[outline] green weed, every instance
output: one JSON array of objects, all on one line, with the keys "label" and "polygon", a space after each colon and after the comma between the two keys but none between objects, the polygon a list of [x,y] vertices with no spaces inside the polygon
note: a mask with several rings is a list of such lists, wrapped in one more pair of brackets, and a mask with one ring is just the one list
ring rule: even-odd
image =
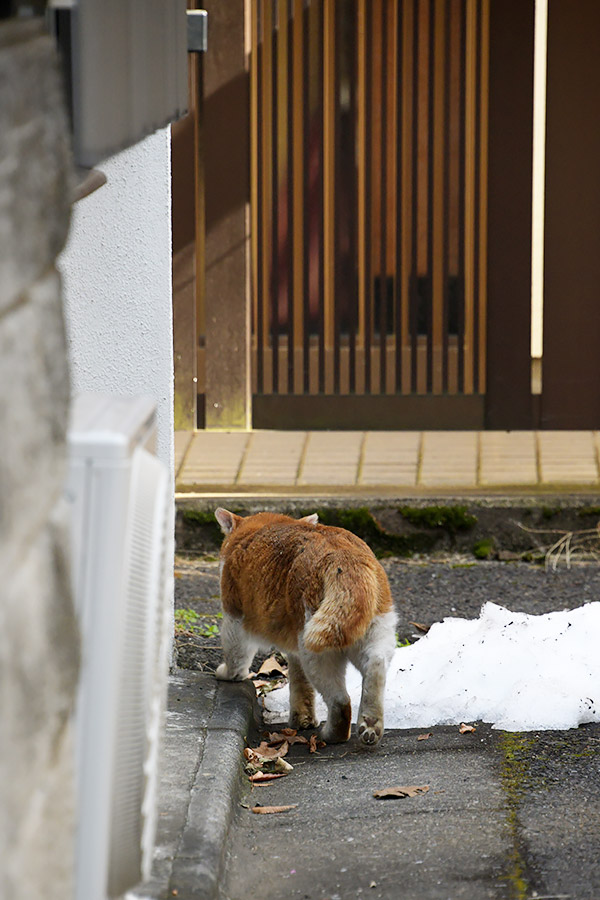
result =
[{"label": "green weed", "polygon": [[175,631],[178,633],[191,633],[201,637],[211,638],[219,636],[219,627],[217,623],[213,621],[202,622],[203,619],[209,619],[213,620],[222,618],[222,613],[205,617],[189,607],[181,609],[176,609],[174,614],[175,624]]}]

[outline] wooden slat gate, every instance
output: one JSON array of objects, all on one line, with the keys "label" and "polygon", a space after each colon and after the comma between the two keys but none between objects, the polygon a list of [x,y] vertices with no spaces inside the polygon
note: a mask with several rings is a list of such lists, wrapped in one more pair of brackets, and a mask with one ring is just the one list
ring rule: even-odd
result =
[{"label": "wooden slat gate", "polygon": [[253,425],[259,427],[483,427],[486,383],[486,337],[489,0],[251,0],[251,233]]}]

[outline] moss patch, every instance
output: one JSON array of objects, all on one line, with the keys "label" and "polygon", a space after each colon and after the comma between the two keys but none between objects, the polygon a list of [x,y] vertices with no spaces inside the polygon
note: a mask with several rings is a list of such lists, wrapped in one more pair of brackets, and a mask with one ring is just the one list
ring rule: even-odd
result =
[{"label": "moss patch", "polygon": [[452,535],[459,531],[471,530],[477,523],[477,517],[468,512],[467,507],[458,505],[450,506],[439,506],[414,507],[404,506],[398,508],[401,515],[415,527],[431,529],[441,529]]},{"label": "moss patch", "polygon": [[493,538],[485,538],[476,542],[473,546],[473,553],[476,558],[483,560],[492,558],[495,551],[495,542]]},{"label": "moss patch", "polygon": [[577,515],[580,517],[594,516],[595,517],[600,518],[600,506],[588,506],[578,510]]},{"label": "moss patch", "polygon": [[207,512],[207,511],[192,509],[184,509],[180,512],[184,525],[194,531],[202,531],[203,535],[218,547],[222,544],[223,535],[214,515],[213,511]]},{"label": "moss patch", "polygon": [[502,762],[501,767],[501,781],[506,801],[506,823],[510,838],[507,872],[504,878],[509,883],[514,900],[524,900],[531,894],[529,879],[527,875],[527,865],[522,849],[521,827],[519,817],[519,802],[527,780],[530,756],[536,740],[518,733],[506,732],[501,739]]},{"label": "moss patch", "polygon": [[382,529],[367,507],[345,509],[313,509],[300,512],[299,517],[317,511],[321,524],[344,528],[354,533],[368,544],[376,555],[380,558],[388,556],[407,556],[413,553],[424,553],[432,550],[436,542],[436,535],[419,532],[412,535],[397,535]]}]

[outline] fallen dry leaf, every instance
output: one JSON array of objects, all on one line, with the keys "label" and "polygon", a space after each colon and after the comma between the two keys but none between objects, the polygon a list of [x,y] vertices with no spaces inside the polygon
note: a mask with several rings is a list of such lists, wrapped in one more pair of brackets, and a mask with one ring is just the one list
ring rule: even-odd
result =
[{"label": "fallen dry leaf", "polygon": [[475,732],[476,728],[476,726],[470,725],[463,723],[460,724],[459,732],[462,734]]},{"label": "fallen dry leaf", "polygon": [[254,684],[259,697],[263,697],[268,693],[281,688],[284,687],[287,682],[286,678],[280,677],[282,678],[275,678],[268,681],[255,681]]},{"label": "fallen dry leaf", "polygon": [[273,759],[283,757],[286,755],[289,749],[289,743],[286,739],[274,746],[263,740],[257,748],[251,748],[256,755],[266,759]]},{"label": "fallen dry leaf", "polygon": [[287,674],[287,668],[282,667],[274,656],[272,656],[265,660],[258,671],[258,675],[276,675],[278,676]]},{"label": "fallen dry leaf", "polygon": [[417,741],[422,741],[427,740],[433,736],[433,733],[426,733],[418,736]]},{"label": "fallen dry leaf", "polygon": [[413,626],[419,630],[425,633],[429,632],[430,626],[427,625],[422,623],[414,622],[409,622],[409,624]]},{"label": "fallen dry leaf", "polygon": [[276,779],[283,777],[288,773],[286,772],[274,773],[270,773],[259,771],[254,774],[249,776],[250,783],[258,784],[269,783]]},{"label": "fallen dry leaf", "polygon": [[373,793],[373,797],[377,799],[391,799],[413,797],[423,794],[429,791],[429,785],[421,785],[419,786],[397,786],[379,790]]},{"label": "fallen dry leaf", "polygon": [[289,745],[298,743],[307,744],[308,742],[307,738],[297,734],[295,730],[286,728],[281,730],[281,732],[269,733],[267,734],[268,743],[273,746],[287,741]]},{"label": "fallen dry leaf", "polygon": [[309,746],[309,751],[311,754],[316,752],[318,748],[319,749],[326,747],[326,742],[318,739],[316,734],[312,734],[310,737]]},{"label": "fallen dry leaf", "polygon": [[278,806],[256,806],[251,808],[251,812],[258,814],[270,814],[286,812],[297,807],[299,804],[290,804],[292,805]]}]

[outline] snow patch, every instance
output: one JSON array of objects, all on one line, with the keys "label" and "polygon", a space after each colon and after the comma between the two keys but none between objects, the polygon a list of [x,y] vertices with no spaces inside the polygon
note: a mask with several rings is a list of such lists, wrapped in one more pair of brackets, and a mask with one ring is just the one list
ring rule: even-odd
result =
[{"label": "snow patch", "polygon": [[[411,646],[395,650],[388,674],[385,697],[385,728],[425,728],[440,724],[480,721],[492,723],[494,728],[515,731],[574,728],[583,723],[600,721],[600,602],[593,602],[573,610],[537,615],[513,612],[490,601],[483,606],[478,620],[447,618],[433,625],[427,635]],[[269,692],[264,699],[266,722],[281,721],[289,715],[289,688]],[[349,665],[346,679],[355,721],[360,699],[361,679],[357,671]],[[317,714],[322,721],[327,714],[324,703],[318,697]]]}]

